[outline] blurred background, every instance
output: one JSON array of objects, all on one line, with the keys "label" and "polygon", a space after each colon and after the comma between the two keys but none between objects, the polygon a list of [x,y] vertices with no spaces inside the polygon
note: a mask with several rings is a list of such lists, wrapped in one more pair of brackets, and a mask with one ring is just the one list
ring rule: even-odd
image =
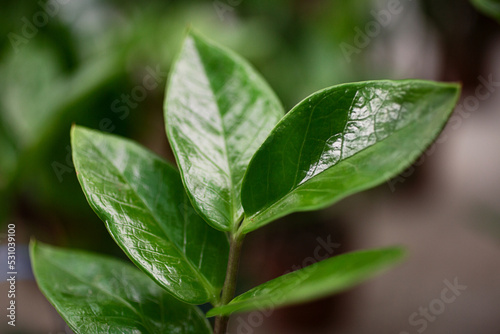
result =
[{"label": "blurred background", "polygon": [[[190,1],[40,0],[3,0],[0,29],[0,285],[1,333],[72,333],[37,288],[31,272],[27,246],[31,237],[56,245],[86,249],[124,257],[84,198],[72,165],[69,132],[72,123],[130,137],[173,162],[164,130],[162,106],[167,73],[188,25],[239,53],[252,63],[276,91],[288,110],[313,91],[340,83],[365,80],[414,78],[462,82],[462,100],[441,136],[407,171],[374,189],[350,197],[323,211],[290,215],[249,235],[244,246],[240,272],[239,292],[313,262],[317,246],[332,255],[352,250],[400,244],[409,250],[408,260],[402,265],[350,291],[307,304],[265,312],[256,312],[232,317],[230,333],[288,333],[384,333],[407,334],[413,333],[500,334],[500,3],[495,0],[414,0],[218,0]],[[4,313],[7,306],[7,224],[15,224],[17,248],[17,327],[8,326]],[[444,302],[442,291],[455,285],[453,302]],[[154,85],[144,85],[145,77],[154,78]]]}]

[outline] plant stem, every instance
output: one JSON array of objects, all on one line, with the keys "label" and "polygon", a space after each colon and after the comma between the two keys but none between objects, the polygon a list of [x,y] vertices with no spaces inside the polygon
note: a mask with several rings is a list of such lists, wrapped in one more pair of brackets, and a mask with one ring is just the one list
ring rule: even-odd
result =
[{"label": "plant stem", "polygon": [[[235,293],[237,278],[239,263],[240,255],[243,242],[243,235],[237,233],[231,236],[230,247],[227,270],[221,298],[221,305],[225,305],[229,303],[233,298]],[[226,334],[227,328],[229,317],[227,316],[217,316],[215,320],[214,334]]]}]

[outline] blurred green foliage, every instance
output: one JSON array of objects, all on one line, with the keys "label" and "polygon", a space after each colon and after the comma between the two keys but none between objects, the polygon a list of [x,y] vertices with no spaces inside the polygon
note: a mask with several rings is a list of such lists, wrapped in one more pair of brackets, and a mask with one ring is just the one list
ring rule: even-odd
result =
[{"label": "blurred green foliage", "polygon": [[163,136],[154,137],[151,120],[161,116],[165,78],[141,100],[126,104],[123,95],[130,95],[152,68],[166,74],[188,26],[192,26],[211,38],[233,49],[252,62],[276,90],[287,110],[312,91],[343,82],[366,79],[368,71],[361,55],[347,63],[339,45],[343,41],[351,43],[355,35],[354,27],[361,26],[372,18],[365,0],[310,1],[234,1],[150,1],[143,3],[131,1],[85,1],[57,0],[51,1],[3,0],[4,15],[0,21],[0,177],[0,226],[9,221],[20,221],[30,227],[30,232],[39,238],[59,243],[71,243],[94,249],[107,250],[97,244],[108,237],[104,228],[88,207],[74,175],[69,145],[69,129],[73,122],[93,128],[125,135],[141,141],[155,142],[163,140]]},{"label": "blurred green foliage", "polygon": [[474,5],[481,11],[487,15],[488,15],[496,19],[500,22],[500,0],[471,0]]}]

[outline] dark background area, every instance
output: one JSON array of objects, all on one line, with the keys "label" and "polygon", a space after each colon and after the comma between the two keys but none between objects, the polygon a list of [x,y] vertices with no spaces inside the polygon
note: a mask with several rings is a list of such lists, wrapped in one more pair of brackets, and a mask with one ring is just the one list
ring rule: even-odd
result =
[{"label": "dark background area", "polygon": [[[401,0],[396,12],[388,15],[392,0],[294,0],[270,0],[172,1],[54,0],[50,1],[2,0],[2,15],[0,19],[0,280],[0,310],[7,308],[6,259],[6,224],[16,224],[19,269],[17,325],[14,332],[2,315],[0,333],[71,333],[38,290],[30,269],[27,245],[31,237],[56,245],[86,249],[124,257],[86,201],[75,176],[71,160],[69,130],[74,123],[132,138],[173,162],[165,135],[162,110],[166,76],[188,26],[245,56],[274,88],[287,110],[315,90],[341,83],[364,80],[413,78],[462,82],[462,98],[451,120],[439,138],[411,168],[377,188],[350,197],[323,211],[290,215],[247,236],[240,271],[239,292],[312,262],[315,248],[330,239],[335,245],[332,256],[348,251],[390,245],[403,245],[410,251],[406,263],[350,291],[307,304],[280,309],[266,314],[257,312],[232,317],[230,333],[357,333],[415,333],[500,334],[500,97],[500,23],[476,10],[467,0]],[[419,308],[433,308],[447,283],[457,281],[466,287],[445,309],[424,318]],[[131,94],[151,71],[156,73],[158,86],[127,105],[122,96]]]}]

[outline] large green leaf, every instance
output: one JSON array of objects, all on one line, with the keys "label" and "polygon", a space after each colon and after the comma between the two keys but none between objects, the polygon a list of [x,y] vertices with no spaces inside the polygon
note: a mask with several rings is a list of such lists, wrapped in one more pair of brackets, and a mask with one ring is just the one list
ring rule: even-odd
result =
[{"label": "large green leaf", "polygon": [[211,333],[210,326],[198,308],[179,301],[168,294],[145,275],[132,266],[119,260],[96,254],[53,247],[33,241],[31,245],[31,258],[34,275],[41,290],[76,334],[102,333],[131,333],[157,334],[170,333]]},{"label": "large green leaf", "polygon": [[165,161],[136,144],[128,140],[80,127],[73,127],[72,132],[73,158],[78,177],[88,201],[92,208],[105,223],[110,233],[118,244],[137,266],[142,269],[159,284],[180,299],[189,303],[200,304],[209,301],[216,304],[223,283],[228,254],[228,243],[226,235],[210,227],[198,216],[191,206],[185,192],[178,172]]},{"label": "large green leaf", "polygon": [[214,227],[221,230],[233,230],[242,217],[243,213],[240,196],[242,179],[250,159],[283,114],[282,106],[270,88],[248,63],[230,51],[217,46],[194,34],[189,34],[185,40],[180,54],[172,70],[167,89],[165,104],[166,130],[180,169],[184,183],[195,209]]},{"label": "large green leaf", "polygon": [[480,10],[486,14],[497,19],[500,23],[500,0],[471,0],[472,3]]},{"label": "large green leaf", "polygon": [[242,225],[242,232],[247,233],[277,218],[292,212],[323,208],[346,196],[379,184],[406,168],[426,147],[437,135],[444,125],[458,98],[459,88],[456,84],[446,84],[415,80],[398,81],[376,81],[338,85],[315,93],[302,101],[287,114],[271,133],[252,159],[243,182],[242,201],[245,212],[245,219]]},{"label": "large green leaf", "polygon": [[206,316],[223,315],[228,315],[235,312],[243,312],[260,309],[271,309],[282,306],[300,303],[323,297],[329,294],[340,292],[356,285],[370,278],[400,261],[404,255],[404,251],[400,248],[385,248],[385,249],[358,251],[337,256],[317,263],[269,281],[246,292],[233,299],[229,304],[217,307],[208,312]]}]

